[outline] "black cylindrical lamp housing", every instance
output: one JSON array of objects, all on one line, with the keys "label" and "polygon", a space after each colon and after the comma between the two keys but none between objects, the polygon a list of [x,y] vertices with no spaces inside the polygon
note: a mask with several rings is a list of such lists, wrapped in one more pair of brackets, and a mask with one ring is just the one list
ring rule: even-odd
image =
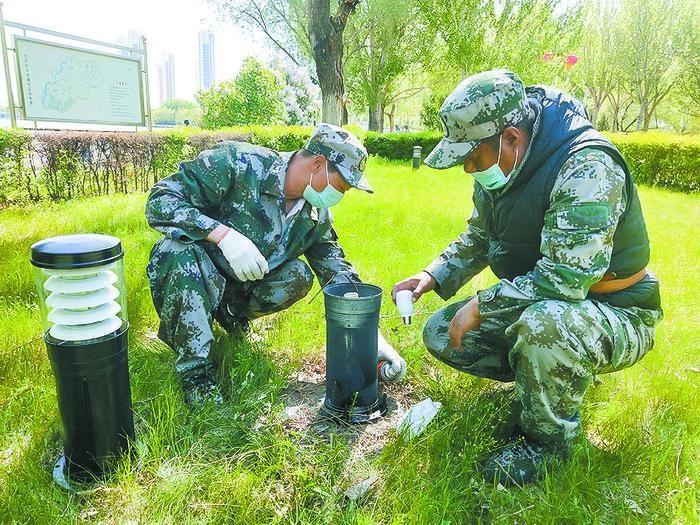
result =
[{"label": "black cylindrical lamp housing", "polygon": [[128,322],[122,248],[119,238],[103,235],[82,234],[54,237],[37,242],[31,248],[31,261],[34,267],[45,341],[56,382],[59,408],[63,425],[64,455],[60,457],[54,470],[54,477],[59,484],[69,487],[71,481],[84,482],[105,473],[111,460],[127,449],[130,441],[134,439],[134,430],[128,368]]}]

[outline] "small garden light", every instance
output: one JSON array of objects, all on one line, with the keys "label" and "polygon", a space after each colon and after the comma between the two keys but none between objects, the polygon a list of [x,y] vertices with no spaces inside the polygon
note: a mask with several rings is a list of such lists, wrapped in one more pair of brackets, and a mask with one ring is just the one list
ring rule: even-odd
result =
[{"label": "small garden light", "polygon": [[420,168],[421,164],[422,150],[422,146],[418,145],[413,146],[412,162],[412,166],[414,170],[416,170]]},{"label": "small garden light", "polygon": [[34,266],[44,337],[56,382],[59,407],[64,429],[64,452],[55,465],[54,478],[63,487],[70,488],[73,481],[86,482],[107,470],[109,461],[127,448],[129,440],[134,438],[134,432],[128,369],[128,325],[122,249],[119,239],[104,235],[82,234],[54,237],[37,242],[31,248],[31,261]]}]

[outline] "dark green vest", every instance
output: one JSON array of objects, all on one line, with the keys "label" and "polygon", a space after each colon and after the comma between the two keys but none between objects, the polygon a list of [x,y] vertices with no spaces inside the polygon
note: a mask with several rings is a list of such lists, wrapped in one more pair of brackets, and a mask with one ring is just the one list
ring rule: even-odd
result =
[{"label": "dark green vest", "polygon": [[626,208],[620,219],[613,238],[613,250],[609,272],[613,272],[617,278],[625,278],[644,268],[649,263],[649,243],[638,195],[628,168],[620,153],[604,136],[594,129],[581,102],[562,92],[549,87],[535,86],[526,89],[531,104],[539,115],[529,149],[528,158],[514,180],[501,192],[486,190],[475,181],[473,199],[489,239],[488,258],[491,269],[500,278],[512,279],[533,270],[537,261],[541,259],[540,244],[545,214],[550,205],[550,195],[560,169],[569,157],[584,148],[597,148],[606,152],[624,169],[626,176]]}]

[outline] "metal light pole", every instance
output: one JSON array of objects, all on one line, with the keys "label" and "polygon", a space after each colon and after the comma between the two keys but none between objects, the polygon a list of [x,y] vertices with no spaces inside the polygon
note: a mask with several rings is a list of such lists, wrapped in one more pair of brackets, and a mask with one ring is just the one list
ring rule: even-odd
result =
[{"label": "metal light pole", "polygon": [[143,74],[145,77],[145,93],[147,116],[147,120],[148,132],[152,131],[152,116],[151,111],[150,90],[148,68],[147,45],[147,41],[146,37],[142,35],[143,63]]}]

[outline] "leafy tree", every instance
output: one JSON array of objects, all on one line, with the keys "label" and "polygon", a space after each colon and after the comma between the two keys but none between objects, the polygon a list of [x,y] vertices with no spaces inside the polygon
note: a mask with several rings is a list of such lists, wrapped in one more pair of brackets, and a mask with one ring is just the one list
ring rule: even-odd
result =
[{"label": "leafy tree", "polygon": [[422,126],[427,129],[441,132],[442,128],[438,113],[443,102],[449,93],[441,92],[431,94],[424,102],[421,108],[420,119]]},{"label": "leafy tree", "polygon": [[678,106],[689,111],[694,118],[700,118],[700,4],[692,0],[686,0],[682,6],[682,13],[680,25],[679,45],[680,43],[679,55],[682,73],[679,80],[679,93]]},{"label": "leafy tree", "polygon": [[314,85],[306,69],[291,67],[285,63],[275,62],[270,66],[279,72],[284,84],[281,96],[285,107],[286,123],[292,125],[309,125],[318,120],[320,113],[320,92],[318,86]]},{"label": "leafy tree", "polygon": [[192,101],[184,99],[172,99],[167,101],[161,106],[153,111],[154,122],[158,124],[182,124],[186,118],[193,124],[197,123],[200,119],[200,110],[196,103]]},{"label": "leafy tree", "polygon": [[651,119],[658,106],[669,94],[678,81],[680,72],[678,58],[680,47],[678,40],[682,13],[680,0],[622,0],[621,8],[620,48],[624,50],[625,58],[620,67],[630,80],[630,86],[639,110],[636,123],[637,130],[649,130]]},{"label": "leafy tree", "polygon": [[282,100],[283,83],[273,71],[264,67],[257,59],[250,57],[245,59],[239,73],[233,81],[225,81],[207,90],[202,90],[197,93],[196,98],[203,110],[202,125],[206,128],[215,128],[227,126],[259,124],[272,124],[284,122],[285,110]]},{"label": "leafy tree", "polygon": [[[571,87],[570,72],[564,68],[563,57],[575,49],[581,32],[581,10],[573,3],[560,6],[558,0],[453,0],[449,2],[442,0],[418,0],[421,37],[417,42],[423,67],[431,76],[429,84],[433,95],[425,101],[421,113],[421,124],[430,129],[441,129],[436,113],[445,97],[462,78],[487,69],[506,68],[516,72],[526,84],[545,83],[554,84],[566,89]],[[555,63],[544,60],[546,54],[556,57]]]},{"label": "leafy tree", "polygon": [[344,75],[344,32],[349,18],[361,0],[338,0],[333,12],[330,0],[209,0],[222,15],[226,16],[235,24],[262,32],[275,48],[285,55],[298,66],[303,67],[308,60],[312,60],[315,66],[315,77],[321,89],[323,121],[341,125],[344,121],[345,80]]},{"label": "leafy tree", "polygon": [[383,132],[386,108],[391,106],[390,114],[392,128],[396,101],[419,92],[422,88],[413,86],[402,91],[397,85],[397,80],[415,60],[414,44],[416,28],[415,15],[417,4],[416,0],[367,0],[359,5],[348,27],[346,40],[348,45],[347,60],[348,83],[351,98],[369,109],[369,130]]},{"label": "leafy tree", "polygon": [[592,122],[596,125],[601,109],[610,96],[613,90],[620,82],[618,37],[619,21],[619,12],[609,0],[588,0],[585,5],[584,18],[580,50],[580,60],[576,66],[574,82],[581,87],[586,95]]},{"label": "leafy tree", "polygon": [[552,82],[558,72],[542,60],[544,53],[551,52],[558,56],[572,49],[580,33],[580,13],[576,8],[556,9],[558,2],[554,0],[453,0],[449,2],[442,0],[419,0],[422,29],[422,61],[425,67],[436,72],[432,86],[435,91],[449,92],[460,79],[483,70],[499,67],[505,67],[518,73],[526,83]]}]

